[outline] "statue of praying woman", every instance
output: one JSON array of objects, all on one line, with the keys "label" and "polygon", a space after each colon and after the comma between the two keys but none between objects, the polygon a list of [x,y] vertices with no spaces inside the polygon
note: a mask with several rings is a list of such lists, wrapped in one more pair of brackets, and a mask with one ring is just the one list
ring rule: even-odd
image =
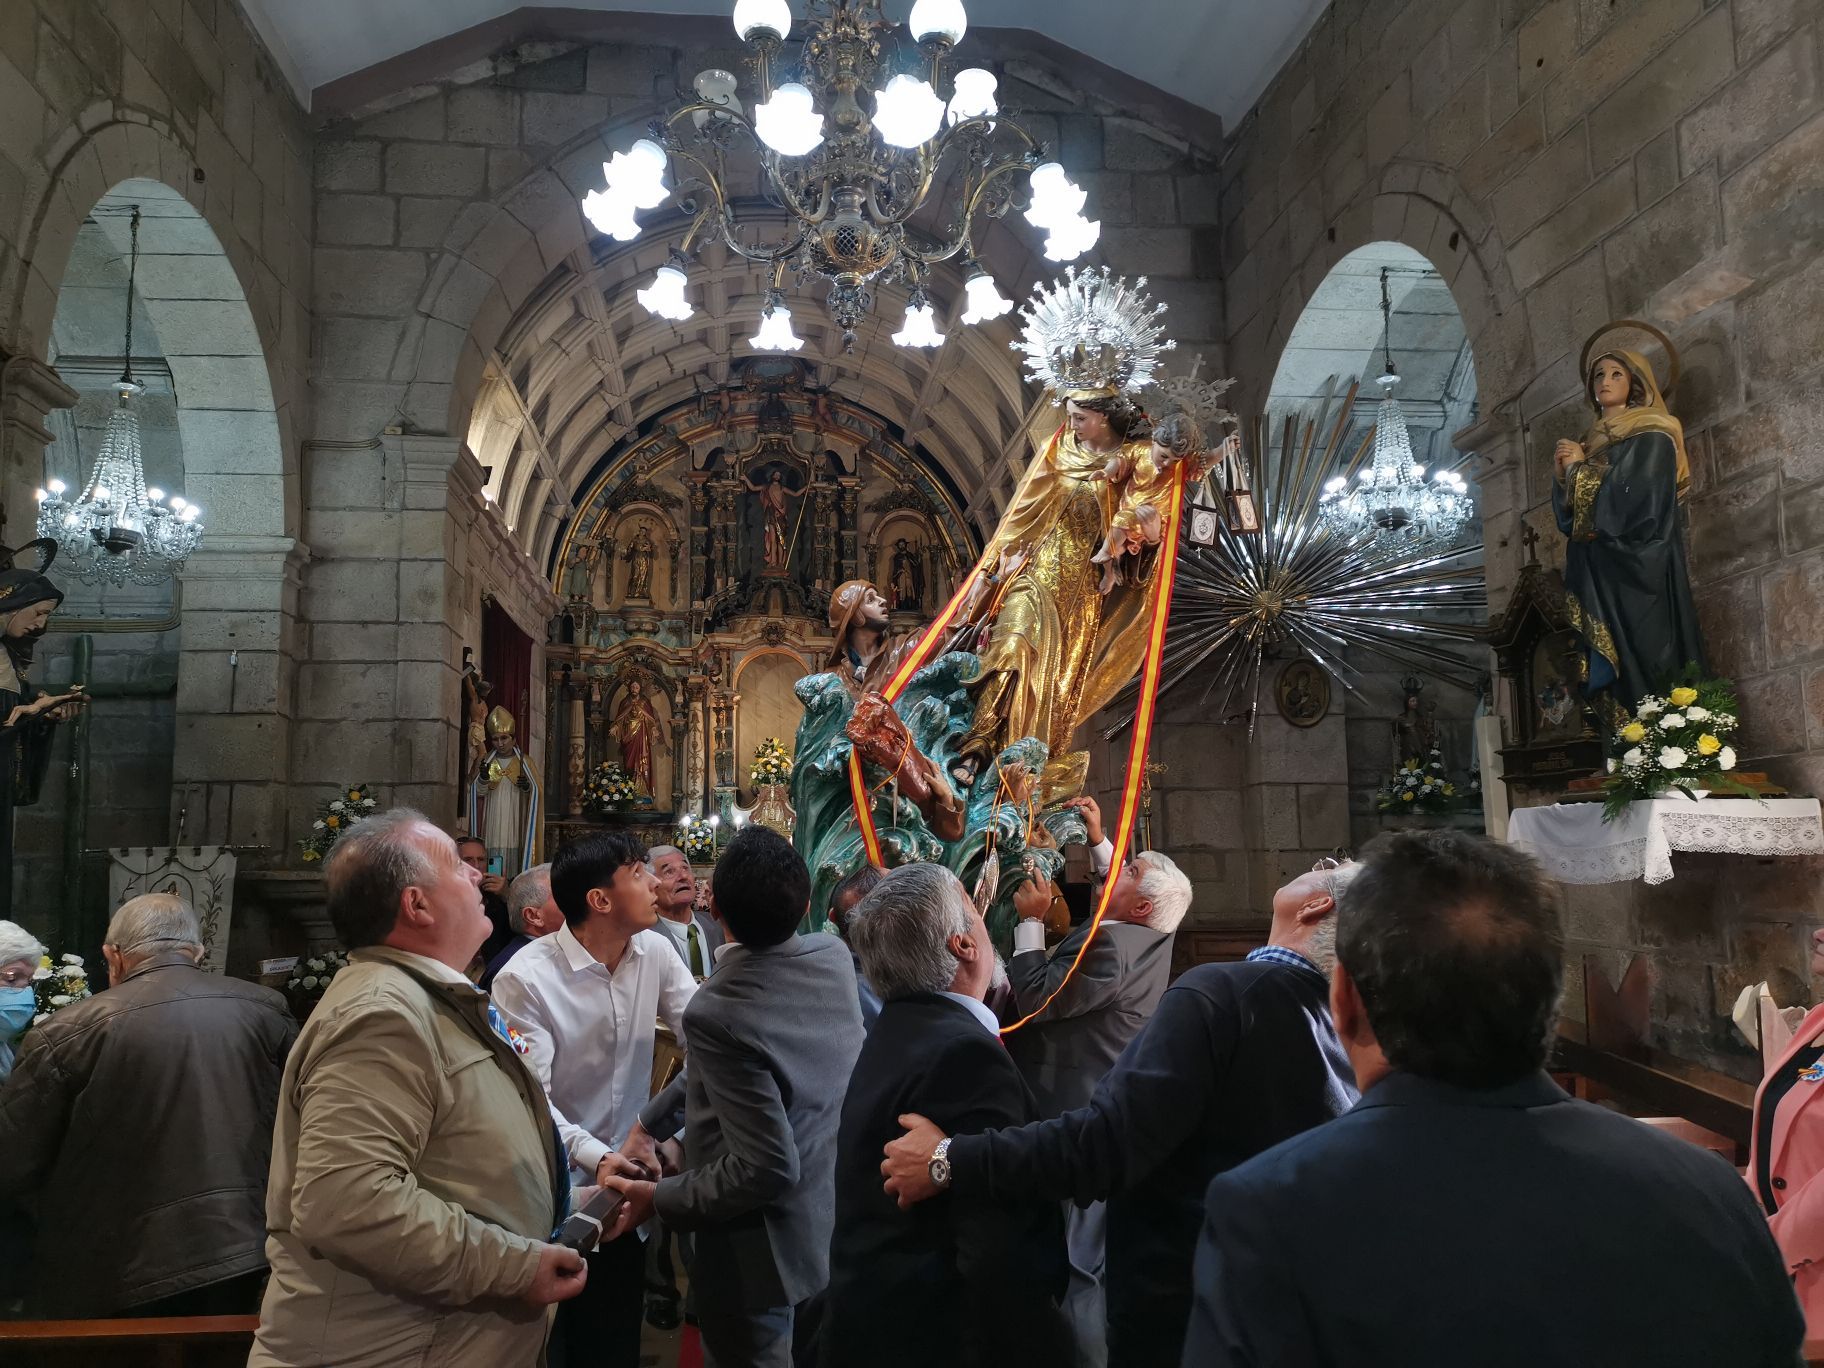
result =
[{"label": "statue of praying woman", "polygon": [[1605,695],[1631,714],[1641,697],[1659,690],[1686,664],[1704,665],[1704,653],[1688,580],[1680,505],[1690,482],[1682,424],[1669,413],[1650,366],[1637,352],[1616,350],[1600,353],[1586,370],[1586,392],[1597,418],[1581,443],[1567,439],[1556,443],[1553,508],[1560,529],[1568,538],[1565,573],[1567,613],[1585,648],[1578,669],[1585,696]]}]

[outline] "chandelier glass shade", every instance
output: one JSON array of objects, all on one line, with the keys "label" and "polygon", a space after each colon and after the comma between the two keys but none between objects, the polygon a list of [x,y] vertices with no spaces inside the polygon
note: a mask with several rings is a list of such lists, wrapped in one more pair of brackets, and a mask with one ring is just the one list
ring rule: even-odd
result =
[{"label": "chandelier glass shade", "polygon": [[135,296],[140,210],[134,206],[130,218],[131,247],[123,350],[125,372],[115,387],[116,403],[108,418],[99,454],[80,495],[69,500],[64,482],[54,479],[37,491],[36,535],[58,543],[57,564],[72,567],[82,583],[155,585],[170,579],[197,547],[205,531],[198,508],[181,497],[146,485],[138,414],[133,405],[144,388],[131,376],[132,314]]},{"label": "chandelier glass shade", "polygon": [[[1404,412],[1392,391],[1399,381],[1388,342],[1384,373],[1375,380],[1383,392],[1376,413],[1371,460],[1366,467],[1337,475],[1326,481],[1318,508],[1318,521],[1342,540],[1356,545],[1366,557],[1380,559],[1448,549],[1461,539],[1476,510],[1465,480],[1453,470],[1440,469],[1429,475],[1415,458]],[[1384,337],[1390,336],[1391,311],[1387,269],[1383,268],[1381,278]]]},{"label": "chandelier glass shade", "polygon": [[[995,76],[981,67],[948,73],[950,52],[968,30],[963,0],[917,0],[907,26],[918,57],[906,71],[892,54],[907,47],[875,0],[810,0],[807,30],[788,52],[793,17],[787,0],[736,0],[733,26],[751,51],[756,84],[745,109],[728,72],[705,71],[694,82],[697,98],[651,124],[650,134],[604,164],[604,186],[583,196],[582,210],[598,232],[628,242],[640,234],[639,214],[672,200],[691,220],[673,257],[660,271],[688,271],[691,253],[711,236],[772,273],[771,291],[782,292],[786,272],[826,284],[828,309],[848,349],[882,282],[903,282],[914,295],[924,292],[933,265],[956,258],[974,265],[982,227],[1017,209],[1046,234],[1045,253],[1053,260],[1070,261],[1096,245],[1101,225],[1083,215],[1087,195],[997,101]],[[639,296],[655,314],[680,321],[691,316],[685,290],[657,278]],[[783,208],[787,228],[758,229],[742,218],[748,204],[772,221]],[[973,295],[964,322],[978,322],[1005,313],[979,308]],[[749,191],[757,159],[761,194]],[[899,334],[926,337],[923,324]]]}]

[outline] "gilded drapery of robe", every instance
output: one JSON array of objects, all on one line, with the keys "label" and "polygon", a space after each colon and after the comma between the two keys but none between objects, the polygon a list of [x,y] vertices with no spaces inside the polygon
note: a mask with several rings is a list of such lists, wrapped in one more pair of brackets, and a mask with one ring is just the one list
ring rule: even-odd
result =
[{"label": "gilded drapery of robe", "polygon": [[[1080,793],[1087,771],[1088,753],[1069,749],[1077,728],[1107,704],[1138,670],[1157,576],[1148,575],[1145,583],[1121,586],[1106,596],[1098,594],[1099,568],[1091,562],[1115,509],[1115,492],[1095,478],[1113,453],[1089,450],[1070,433],[1060,430],[1032,463],[985,552],[982,564],[992,571],[1004,551],[1025,547],[1030,559],[1008,586],[984,650],[975,724],[963,750],[984,768],[1006,744],[1030,735],[1047,743],[1050,757],[1043,779],[1043,801],[1049,804]],[[1150,442],[1129,442],[1121,451],[1136,462],[1148,453]]]},{"label": "gilded drapery of robe", "polygon": [[1649,364],[1635,352],[1609,352],[1600,357],[1617,359],[1643,386],[1648,400],[1609,418],[1599,418],[1585,438],[1586,461],[1572,466],[1553,490],[1553,509],[1560,529],[1568,538],[1565,575],[1567,616],[1584,641],[1583,686],[1587,696],[1606,691],[1631,713],[1641,697],[1659,690],[1688,662],[1704,666],[1704,654],[1689,585],[1679,504],[1690,481],[1681,425],[1666,408]]}]

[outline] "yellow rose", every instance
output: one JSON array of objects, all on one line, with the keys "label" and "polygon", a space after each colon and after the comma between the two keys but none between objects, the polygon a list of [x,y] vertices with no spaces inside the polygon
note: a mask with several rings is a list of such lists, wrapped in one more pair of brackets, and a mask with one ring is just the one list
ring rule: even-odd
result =
[{"label": "yellow rose", "polygon": [[1699,737],[1696,744],[1696,749],[1700,755],[1707,756],[1716,754],[1721,748],[1722,743],[1716,736],[1706,733]]},{"label": "yellow rose", "polygon": [[1631,743],[1637,743],[1645,738],[1646,730],[1643,724],[1636,720],[1625,725],[1620,732],[1621,739]]},{"label": "yellow rose", "polygon": [[335,829],[339,827],[340,819],[336,816],[332,814],[326,818],[325,823],[329,829]]},{"label": "yellow rose", "polygon": [[358,800],[360,796],[359,790],[350,790],[347,796],[349,800]]},{"label": "yellow rose", "polygon": [[320,858],[319,854],[314,850],[306,850],[302,857],[305,862],[314,862]]},{"label": "yellow rose", "polygon": [[1409,802],[1413,801],[1413,794],[1409,792],[1401,794],[1402,801]]},{"label": "yellow rose", "polygon": [[1698,693],[1696,689],[1686,686],[1681,686],[1671,690],[1668,697],[1670,702],[1677,707],[1684,707],[1697,701]]}]

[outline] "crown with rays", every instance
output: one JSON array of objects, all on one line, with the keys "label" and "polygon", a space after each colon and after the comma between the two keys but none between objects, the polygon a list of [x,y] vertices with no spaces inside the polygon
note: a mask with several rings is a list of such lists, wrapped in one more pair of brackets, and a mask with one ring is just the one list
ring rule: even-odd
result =
[{"label": "crown with rays", "polygon": [[1207,380],[1198,377],[1205,361],[1201,353],[1194,358],[1188,373],[1178,376],[1162,376],[1154,381],[1142,397],[1143,408],[1157,421],[1176,411],[1189,416],[1209,442],[1219,440],[1218,433],[1239,427],[1239,419],[1223,402],[1228,390],[1235,384],[1233,377]]},{"label": "crown with rays", "polygon": [[1064,278],[1036,286],[1031,299],[1022,309],[1023,333],[1010,347],[1025,353],[1027,374],[1051,390],[1054,401],[1106,397],[1138,391],[1153,381],[1161,354],[1176,344],[1163,337],[1164,303],[1155,304],[1145,292],[1145,276],[1131,283],[1102,267],[1078,271],[1072,266]]}]

